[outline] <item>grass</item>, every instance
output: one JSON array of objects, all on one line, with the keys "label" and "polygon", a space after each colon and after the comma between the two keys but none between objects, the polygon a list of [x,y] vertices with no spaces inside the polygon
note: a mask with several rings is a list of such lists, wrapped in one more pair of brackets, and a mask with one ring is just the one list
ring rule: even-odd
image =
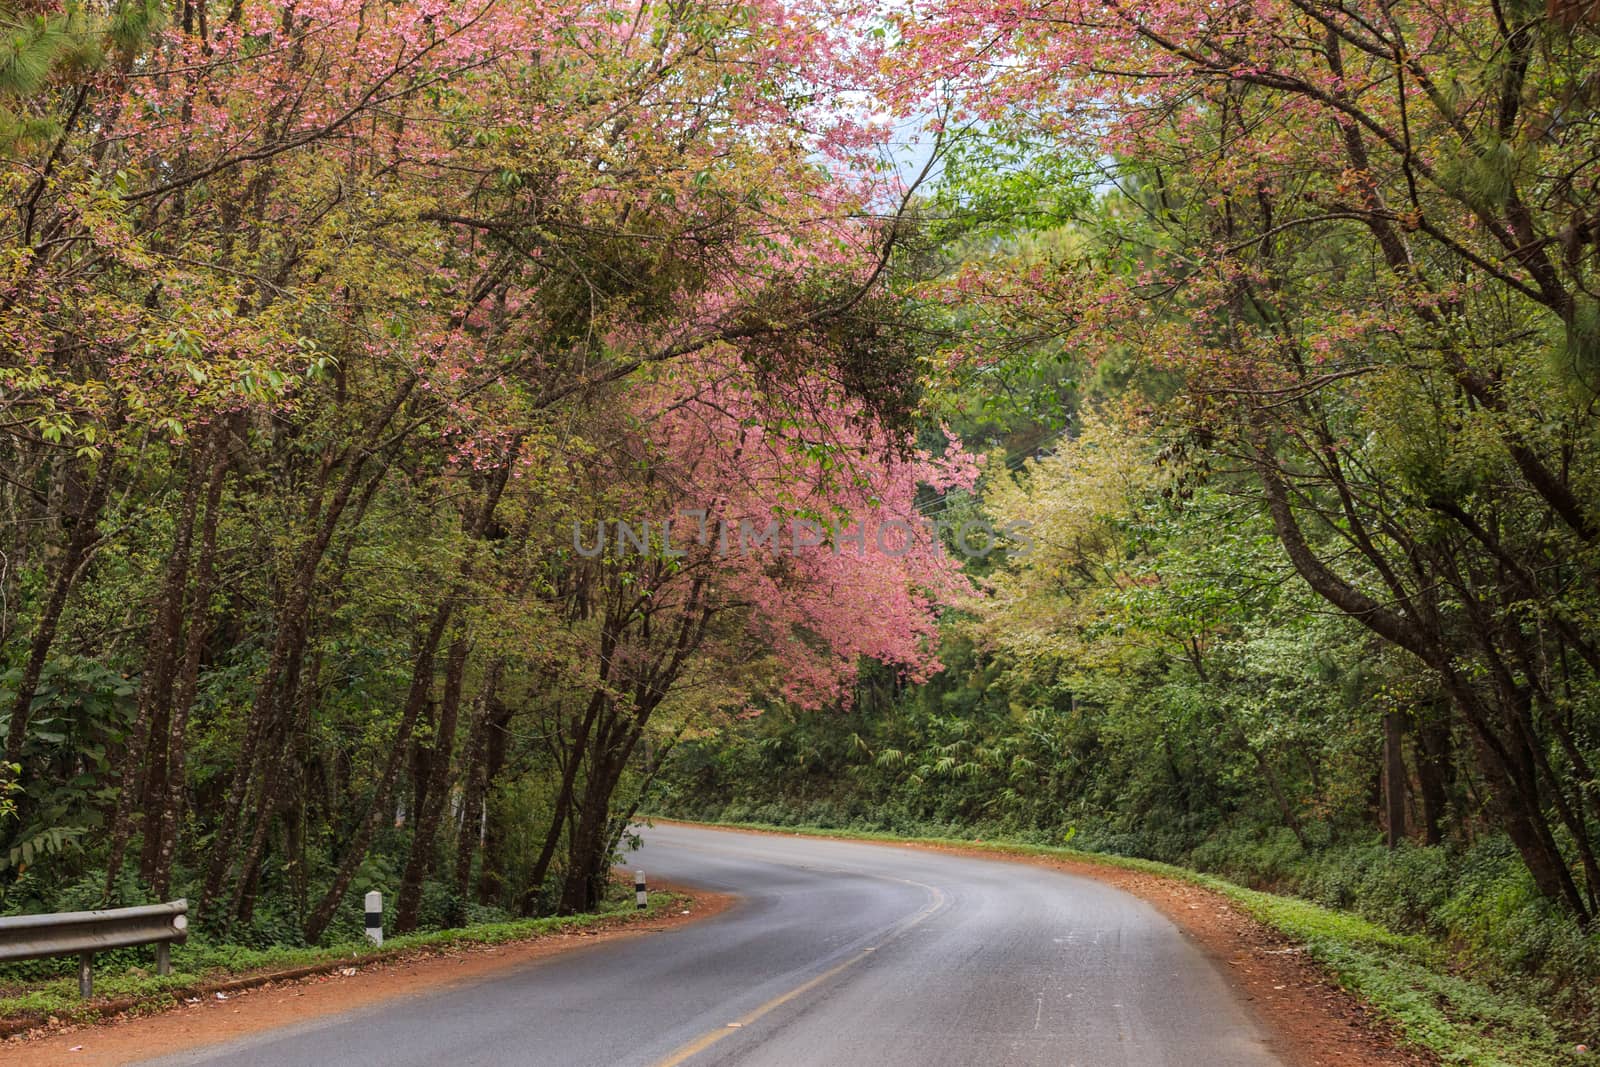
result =
[{"label": "grass", "polygon": [[1545,1067],[1592,1062],[1592,1056],[1575,1052],[1575,1042],[1564,1039],[1538,1004],[1515,989],[1495,988],[1463,972],[1445,947],[1424,937],[1394,932],[1359,916],[1323,907],[1302,899],[1256,891],[1211,875],[1159,862],[1072,849],[1011,842],[942,837],[911,837],[879,832],[729,822],[708,824],[828,838],[957,846],[1013,855],[1063,858],[1142,872],[1187,882],[1218,893],[1257,920],[1299,944],[1342,985],[1395,1025],[1403,1040],[1436,1056],[1442,1063],[1467,1067]]},{"label": "grass", "polygon": [[260,949],[195,940],[171,949],[172,975],[164,977],[153,974],[154,966],[95,971],[95,999],[80,1001],[75,977],[20,983],[0,982],[0,1020],[19,1018],[85,1021],[105,1013],[110,1004],[120,1011],[131,1007],[155,1009],[175,1004],[185,994],[236,979],[290,972],[312,967],[368,963],[412,952],[530,940],[555,933],[642,918],[654,918],[681,906],[687,898],[668,892],[652,892],[646,910],[637,910],[630,892],[625,900],[619,897],[594,913],[481,924],[460,928],[414,933],[387,938],[380,949],[362,939],[316,947],[279,947]]}]

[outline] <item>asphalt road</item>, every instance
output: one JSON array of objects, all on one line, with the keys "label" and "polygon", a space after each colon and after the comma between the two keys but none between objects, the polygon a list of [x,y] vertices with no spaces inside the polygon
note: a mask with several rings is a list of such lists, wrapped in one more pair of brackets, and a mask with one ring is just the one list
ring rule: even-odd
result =
[{"label": "asphalt road", "polygon": [[1036,867],[867,844],[661,826],[645,831],[645,846],[628,861],[656,878],[739,894],[741,902],[717,917],[664,933],[603,943],[463,984],[157,1061],[162,1064],[268,1065],[331,1064],[347,1067],[415,1065],[752,1065],[871,1065],[986,1065],[1255,1067],[1281,1063],[1213,964],[1151,906],[1110,887]]}]

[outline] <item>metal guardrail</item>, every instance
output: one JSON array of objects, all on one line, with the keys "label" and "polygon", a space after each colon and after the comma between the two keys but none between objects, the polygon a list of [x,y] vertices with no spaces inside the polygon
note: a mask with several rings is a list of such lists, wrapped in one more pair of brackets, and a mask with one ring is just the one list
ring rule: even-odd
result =
[{"label": "metal guardrail", "polygon": [[125,947],[156,944],[158,974],[170,975],[170,944],[183,942],[187,936],[187,901],[182,899],[168,903],[108,910],[0,917],[0,963],[78,954],[80,995],[86,998],[92,995],[92,965],[94,953]]}]

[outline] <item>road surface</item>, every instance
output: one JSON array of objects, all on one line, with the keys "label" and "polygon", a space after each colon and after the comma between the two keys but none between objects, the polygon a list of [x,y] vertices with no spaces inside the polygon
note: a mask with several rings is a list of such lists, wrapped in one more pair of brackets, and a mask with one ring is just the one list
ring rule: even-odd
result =
[{"label": "road surface", "polygon": [[520,1065],[847,1067],[1018,1065],[1267,1067],[1281,1062],[1215,966],[1158,912],[1136,898],[1100,883],[1033,866],[861,843],[660,826],[644,831],[645,846],[627,860],[656,878],[740,895],[740,902],[717,917],[667,932],[597,944],[494,976],[155,1061],[164,1065],[337,1065],[341,1067]]}]

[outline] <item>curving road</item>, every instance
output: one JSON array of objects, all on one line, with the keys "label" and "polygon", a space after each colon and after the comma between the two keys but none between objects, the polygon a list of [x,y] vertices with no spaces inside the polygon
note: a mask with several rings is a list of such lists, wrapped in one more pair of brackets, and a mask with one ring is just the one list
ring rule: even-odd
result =
[{"label": "curving road", "polygon": [[538,1065],[542,1067],[708,1065],[1046,1065],[1263,1067],[1282,1064],[1214,965],[1157,911],[1133,897],[1099,883],[1032,866],[860,843],[659,826],[645,831],[645,846],[628,861],[660,879],[738,894],[741,902],[718,917],[657,935],[603,943],[465,984],[157,1061],[162,1064],[293,1065]]}]

